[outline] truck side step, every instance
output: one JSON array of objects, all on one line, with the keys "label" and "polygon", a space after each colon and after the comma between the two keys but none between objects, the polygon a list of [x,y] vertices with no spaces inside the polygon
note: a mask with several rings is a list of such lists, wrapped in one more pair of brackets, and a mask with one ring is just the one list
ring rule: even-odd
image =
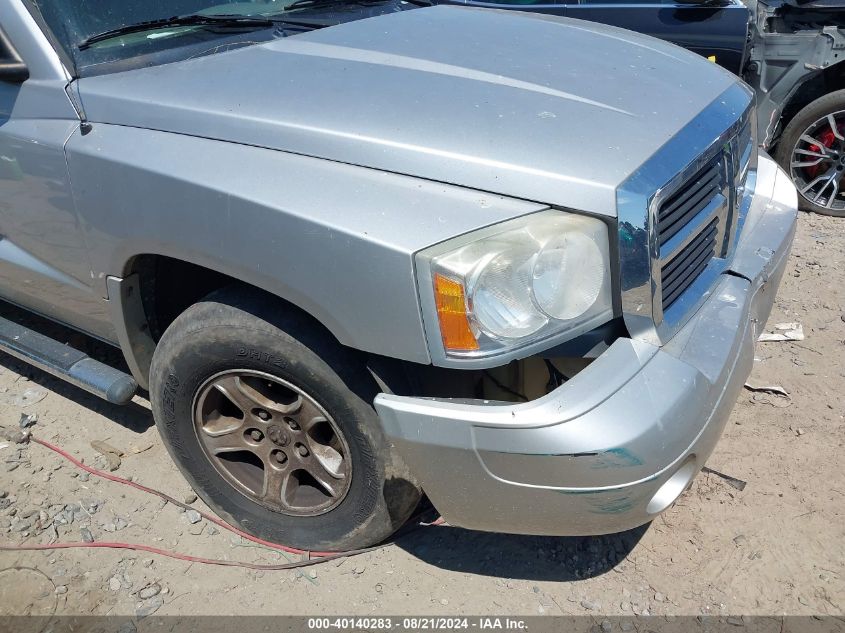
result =
[{"label": "truck side step", "polygon": [[69,382],[97,396],[115,404],[126,404],[131,400],[137,389],[137,383],[130,375],[91,358],[82,352],[0,316],[0,350]]}]

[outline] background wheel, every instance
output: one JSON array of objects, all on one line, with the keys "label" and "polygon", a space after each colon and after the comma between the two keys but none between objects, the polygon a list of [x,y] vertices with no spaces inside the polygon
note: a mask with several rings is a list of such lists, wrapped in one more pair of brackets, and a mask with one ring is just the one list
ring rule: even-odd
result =
[{"label": "background wheel", "polygon": [[258,291],[231,286],[186,309],[167,329],[156,348],[151,369],[150,395],[157,426],[173,458],[201,498],[227,521],[261,538],[305,549],[342,550],[368,546],[386,539],[408,519],[419,502],[421,491],[383,434],[371,403],[378,390],[360,356],[338,344],[307,316]]},{"label": "background wheel", "polygon": [[799,193],[799,209],[832,216],[845,217],[845,121],[845,90],[839,90],[825,95],[806,106],[787,125],[779,142],[776,157],[777,161],[792,178]]}]

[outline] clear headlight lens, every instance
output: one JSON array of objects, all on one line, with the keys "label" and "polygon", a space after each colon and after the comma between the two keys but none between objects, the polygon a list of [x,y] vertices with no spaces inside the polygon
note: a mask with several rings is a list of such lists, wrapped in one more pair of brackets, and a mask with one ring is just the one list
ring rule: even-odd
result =
[{"label": "clear headlight lens", "polygon": [[[572,232],[557,237],[550,241],[539,254],[534,266],[534,295],[540,308],[549,315],[560,320],[572,320],[585,313],[596,301],[605,284],[605,263],[606,251],[602,252],[596,241],[590,237],[581,233]],[[577,279],[577,283],[570,282]]]},{"label": "clear headlight lens", "polygon": [[495,336],[503,338],[520,338],[534,333],[547,323],[547,317],[534,308],[531,298],[532,265],[535,254],[526,250],[500,254],[492,258],[480,271],[471,288],[469,299],[475,321],[485,330]]},{"label": "clear headlight lens", "polygon": [[607,226],[598,219],[550,210],[507,222],[437,246],[418,255],[419,271],[427,270],[430,286],[422,291],[434,294],[434,304],[444,350],[447,356],[470,357],[489,356],[520,348],[553,337],[566,338],[564,332],[574,337],[610,319],[612,310]]}]

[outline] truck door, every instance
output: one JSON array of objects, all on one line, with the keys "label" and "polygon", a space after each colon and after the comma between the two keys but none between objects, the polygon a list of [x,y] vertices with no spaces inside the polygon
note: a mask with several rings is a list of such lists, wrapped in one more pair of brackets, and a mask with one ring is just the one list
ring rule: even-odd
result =
[{"label": "truck door", "polygon": [[748,8],[737,0],[726,0],[721,3],[698,1],[656,0],[649,2],[641,2],[634,0],[570,0],[566,11],[569,17],[603,23],[639,32],[669,41],[709,58],[735,74],[740,74],[748,34],[750,14]]},{"label": "truck door", "polygon": [[64,151],[65,140],[79,127],[79,118],[65,90],[69,79],[66,71],[32,17],[18,0],[4,0],[0,5],[0,174],[0,298],[104,337],[109,335],[106,302],[94,294],[87,251],[74,208]]}]

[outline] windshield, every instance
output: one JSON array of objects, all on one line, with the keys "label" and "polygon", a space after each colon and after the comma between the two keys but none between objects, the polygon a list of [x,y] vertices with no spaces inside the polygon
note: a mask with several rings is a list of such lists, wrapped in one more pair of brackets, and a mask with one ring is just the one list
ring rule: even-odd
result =
[{"label": "windshield", "polygon": [[[217,50],[266,40],[308,29],[301,25],[291,27],[291,32],[279,32],[285,25],[261,24],[257,21],[240,23],[188,24],[149,28],[105,38],[89,46],[83,44],[93,37],[108,32],[127,28],[142,23],[166,20],[179,16],[203,15],[207,16],[276,17],[296,0],[255,0],[251,1],[201,0],[30,0],[33,5],[62,47],[72,59],[77,69],[112,62],[126,62],[131,59],[144,58],[143,64],[168,62],[167,52],[177,48],[190,48],[182,54],[197,55],[210,46]],[[156,59],[157,54],[162,54],[165,59]],[[125,65],[132,68],[138,63]]]}]

